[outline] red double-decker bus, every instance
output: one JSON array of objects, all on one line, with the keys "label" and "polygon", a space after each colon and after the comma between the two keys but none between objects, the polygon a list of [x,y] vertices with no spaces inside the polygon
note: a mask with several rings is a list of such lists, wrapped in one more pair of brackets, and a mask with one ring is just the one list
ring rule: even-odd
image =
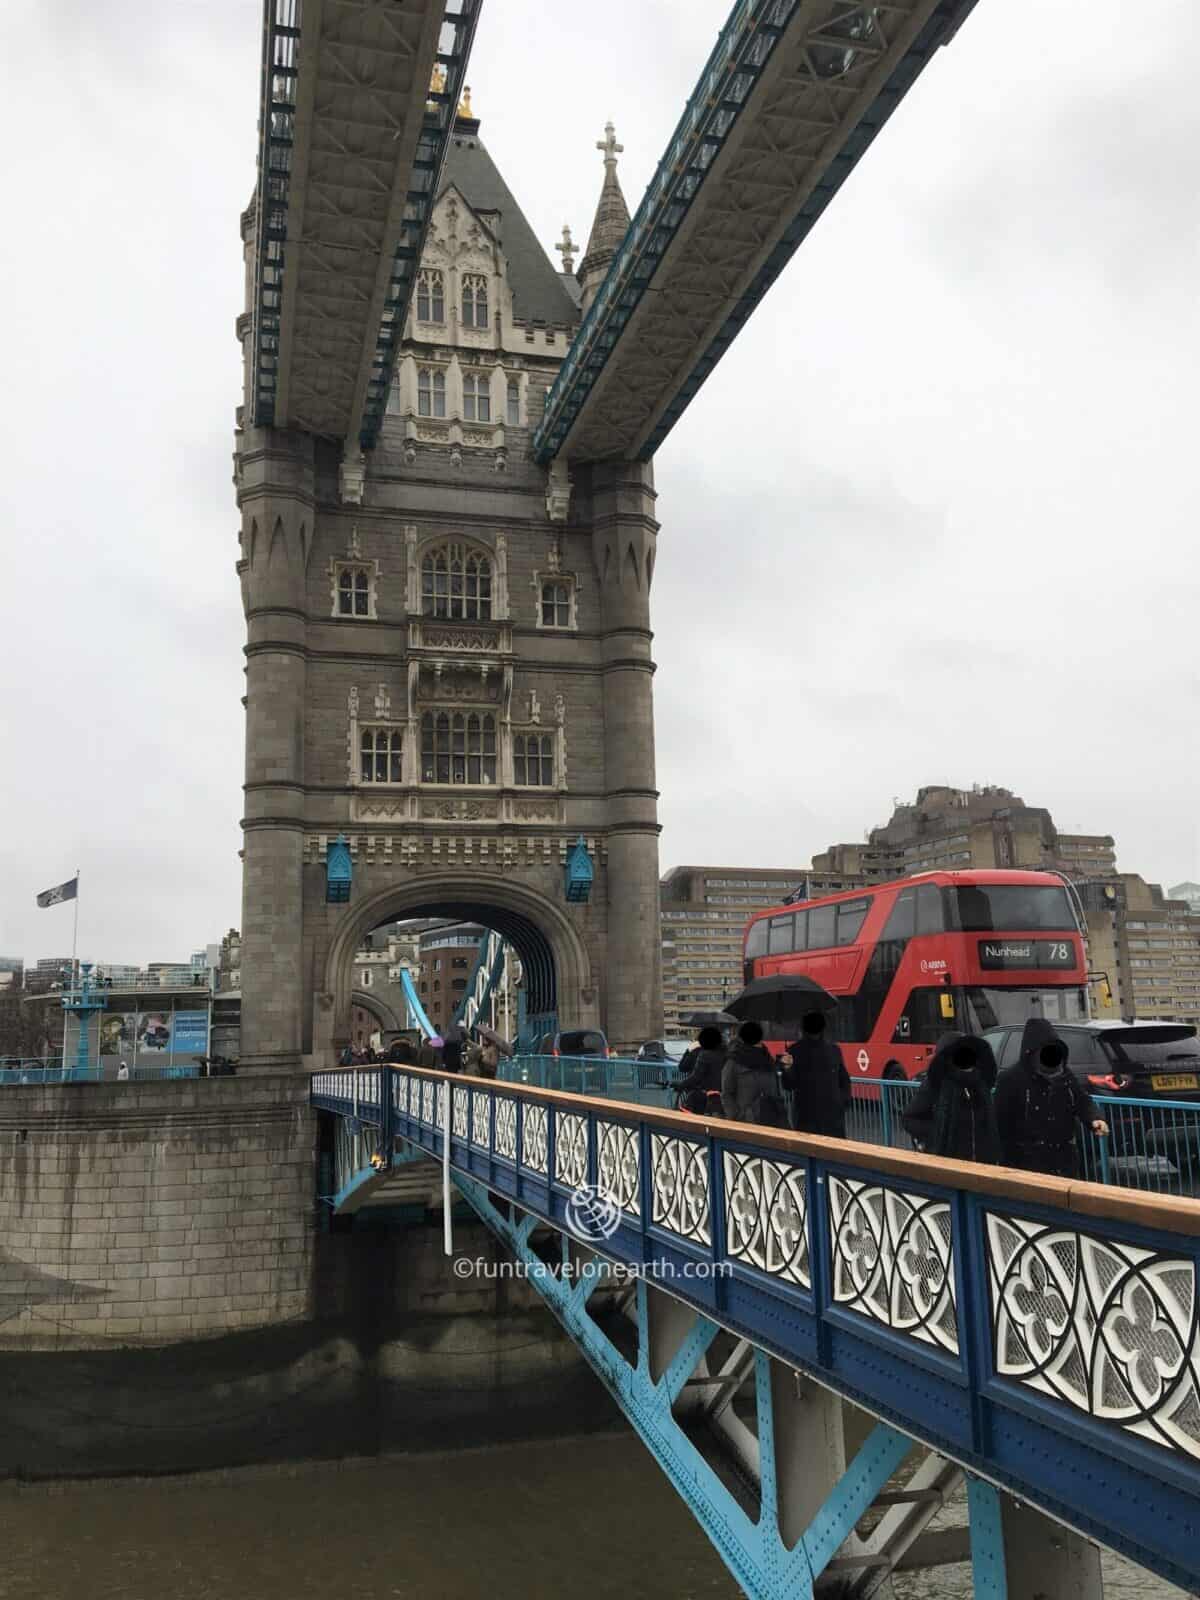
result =
[{"label": "red double-decker bus", "polygon": [[1088,1016],[1086,953],[1072,898],[1065,880],[1048,872],[997,870],[927,872],[865,889],[780,906],[755,916],[744,933],[745,980],[783,973],[807,975],[839,999],[833,1028],[852,1076],[908,1078],[921,1071],[940,1038],[950,1031],[977,1032],[1037,1015],[1052,1021],[1078,1021]]}]

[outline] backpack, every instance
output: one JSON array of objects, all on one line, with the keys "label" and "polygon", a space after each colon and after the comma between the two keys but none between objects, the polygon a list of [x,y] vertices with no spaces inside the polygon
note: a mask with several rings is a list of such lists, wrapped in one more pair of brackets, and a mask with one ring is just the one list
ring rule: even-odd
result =
[{"label": "backpack", "polygon": [[787,1124],[782,1100],[777,1093],[770,1091],[760,1091],[751,1102],[744,1116],[743,1121],[769,1127],[785,1128]]}]

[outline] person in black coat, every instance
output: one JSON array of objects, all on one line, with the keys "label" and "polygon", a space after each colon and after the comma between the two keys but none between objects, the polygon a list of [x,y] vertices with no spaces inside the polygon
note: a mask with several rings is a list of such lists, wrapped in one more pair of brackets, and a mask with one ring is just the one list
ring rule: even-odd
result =
[{"label": "person in black coat", "polygon": [[721,1096],[724,1115],[731,1120],[781,1127],[785,1125],[784,1109],[775,1063],[762,1044],[763,1030],[756,1022],[749,1021],[742,1024],[724,1065],[721,1082]]},{"label": "person in black coat", "polygon": [[458,1023],[452,1021],[443,1032],[442,1065],[447,1072],[458,1073],[462,1071],[464,1052],[467,1041],[466,1033]]},{"label": "person in black coat", "polygon": [[712,1094],[720,1095],[723,1071],[726,1057],[722,1035],[718,1027],[708,1026],[700,1030],[696,1049],[689,1051],[680,1065],[689,1069],[682,1077],[675,1079],[672,1086],[676,1090],[680,1107],[700,1114],[708,1110],[707,1095]]},{"label": "person in black coat", "polygon": [[1000,1164],[1001,1145],[992,1098],[998,1072],[994,1054],[984,1039],[955,1032],[943,1037],[929,1062],[923,1082],[901,1115],[906,1129],[928,1154],[989,1164]]},{"label": "person in black coat", "polygon": [[841,1138],[845,1137],[846,1112],[851,1100],[851,1083],[839,1047],[827,1036],[825,1015],[815,1010],[803,1016],[800,1036],[781,1057],[783,1086],[791,1092],[790,1125],[796,1131]]},{"label": "person in black coat", "polygon": [[1000,1076],[994,1103],[1005,1164],[1031,1171],[1071,1178],[1078,1174],[1077,1128],[1088,1127],[1099,1136],[1109,1131],[1087,1091],[1069,1069],[1067,1047],[1046,1019],[1032,1016],[1025,1024],[1019,1061]]}]

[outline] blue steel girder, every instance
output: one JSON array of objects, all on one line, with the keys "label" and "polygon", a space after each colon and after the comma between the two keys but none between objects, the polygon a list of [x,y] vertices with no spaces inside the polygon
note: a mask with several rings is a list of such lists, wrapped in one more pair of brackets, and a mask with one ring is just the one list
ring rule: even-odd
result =
[{"label": "blue steel girder", "polygon": [[561,1231],[597,1212],[593,1199],[581,1214],[577,1192],[600,1190],[609,1214],[598,1246],[609,1259],[669,1278],[671,1297],[859,1405],[974,1475],[998,1484],[1073,1528],[1188,1589],[1200,1581],[1200,1205],[954,1162],[845,1141],[823,1140],[639,1106],[407,1068],[381,1068],[377,1088],[365,1086],[360,1068],[313,1077],[313,1106],[347,1115],[363,1105],[388,1109],[393,1135],[438,1158],[449,1127],[451,1169]]},{"label": "blue steel girder", "polygon": [[534,454],[543,464],[559,454],[574,459],[649,459],[938,47],[948,41],[977,0],[896,0],[864,5],[855,0],[738,0],[622,243],[557,375],[534,439]]},{"label": "blue steel girder", "polygon": [[475,966],[468,981],[465,993],[455,1011],[455,1021],[469,1029],[474,1028],[481,1019],[486,1020],[486,1008],[493,993],[502,980],[507,958],[507,947],[501,936],[493,930],[488,930],[480,944]]},{"label": "blue steel girder", "polygon": [[[252,414],[255,425],[295,428],[370,448],[382,418],[395,357],[453,124],[481,0],[265,0],[252,330]],[[441,92],[429,90],[435,62],[446,72]]]}]

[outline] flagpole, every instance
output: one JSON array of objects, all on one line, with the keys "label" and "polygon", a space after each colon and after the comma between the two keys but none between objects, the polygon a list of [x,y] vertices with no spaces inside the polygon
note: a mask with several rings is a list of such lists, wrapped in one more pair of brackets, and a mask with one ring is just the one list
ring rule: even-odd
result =
[{"label": "flagpole", "polygon": [[77,985],[77,944],[79,900],[79,886],[80,870],[77,866],[76,873],[76,889],[74,911],[74,920],[71,977],[71,986],[73,990]]}]

